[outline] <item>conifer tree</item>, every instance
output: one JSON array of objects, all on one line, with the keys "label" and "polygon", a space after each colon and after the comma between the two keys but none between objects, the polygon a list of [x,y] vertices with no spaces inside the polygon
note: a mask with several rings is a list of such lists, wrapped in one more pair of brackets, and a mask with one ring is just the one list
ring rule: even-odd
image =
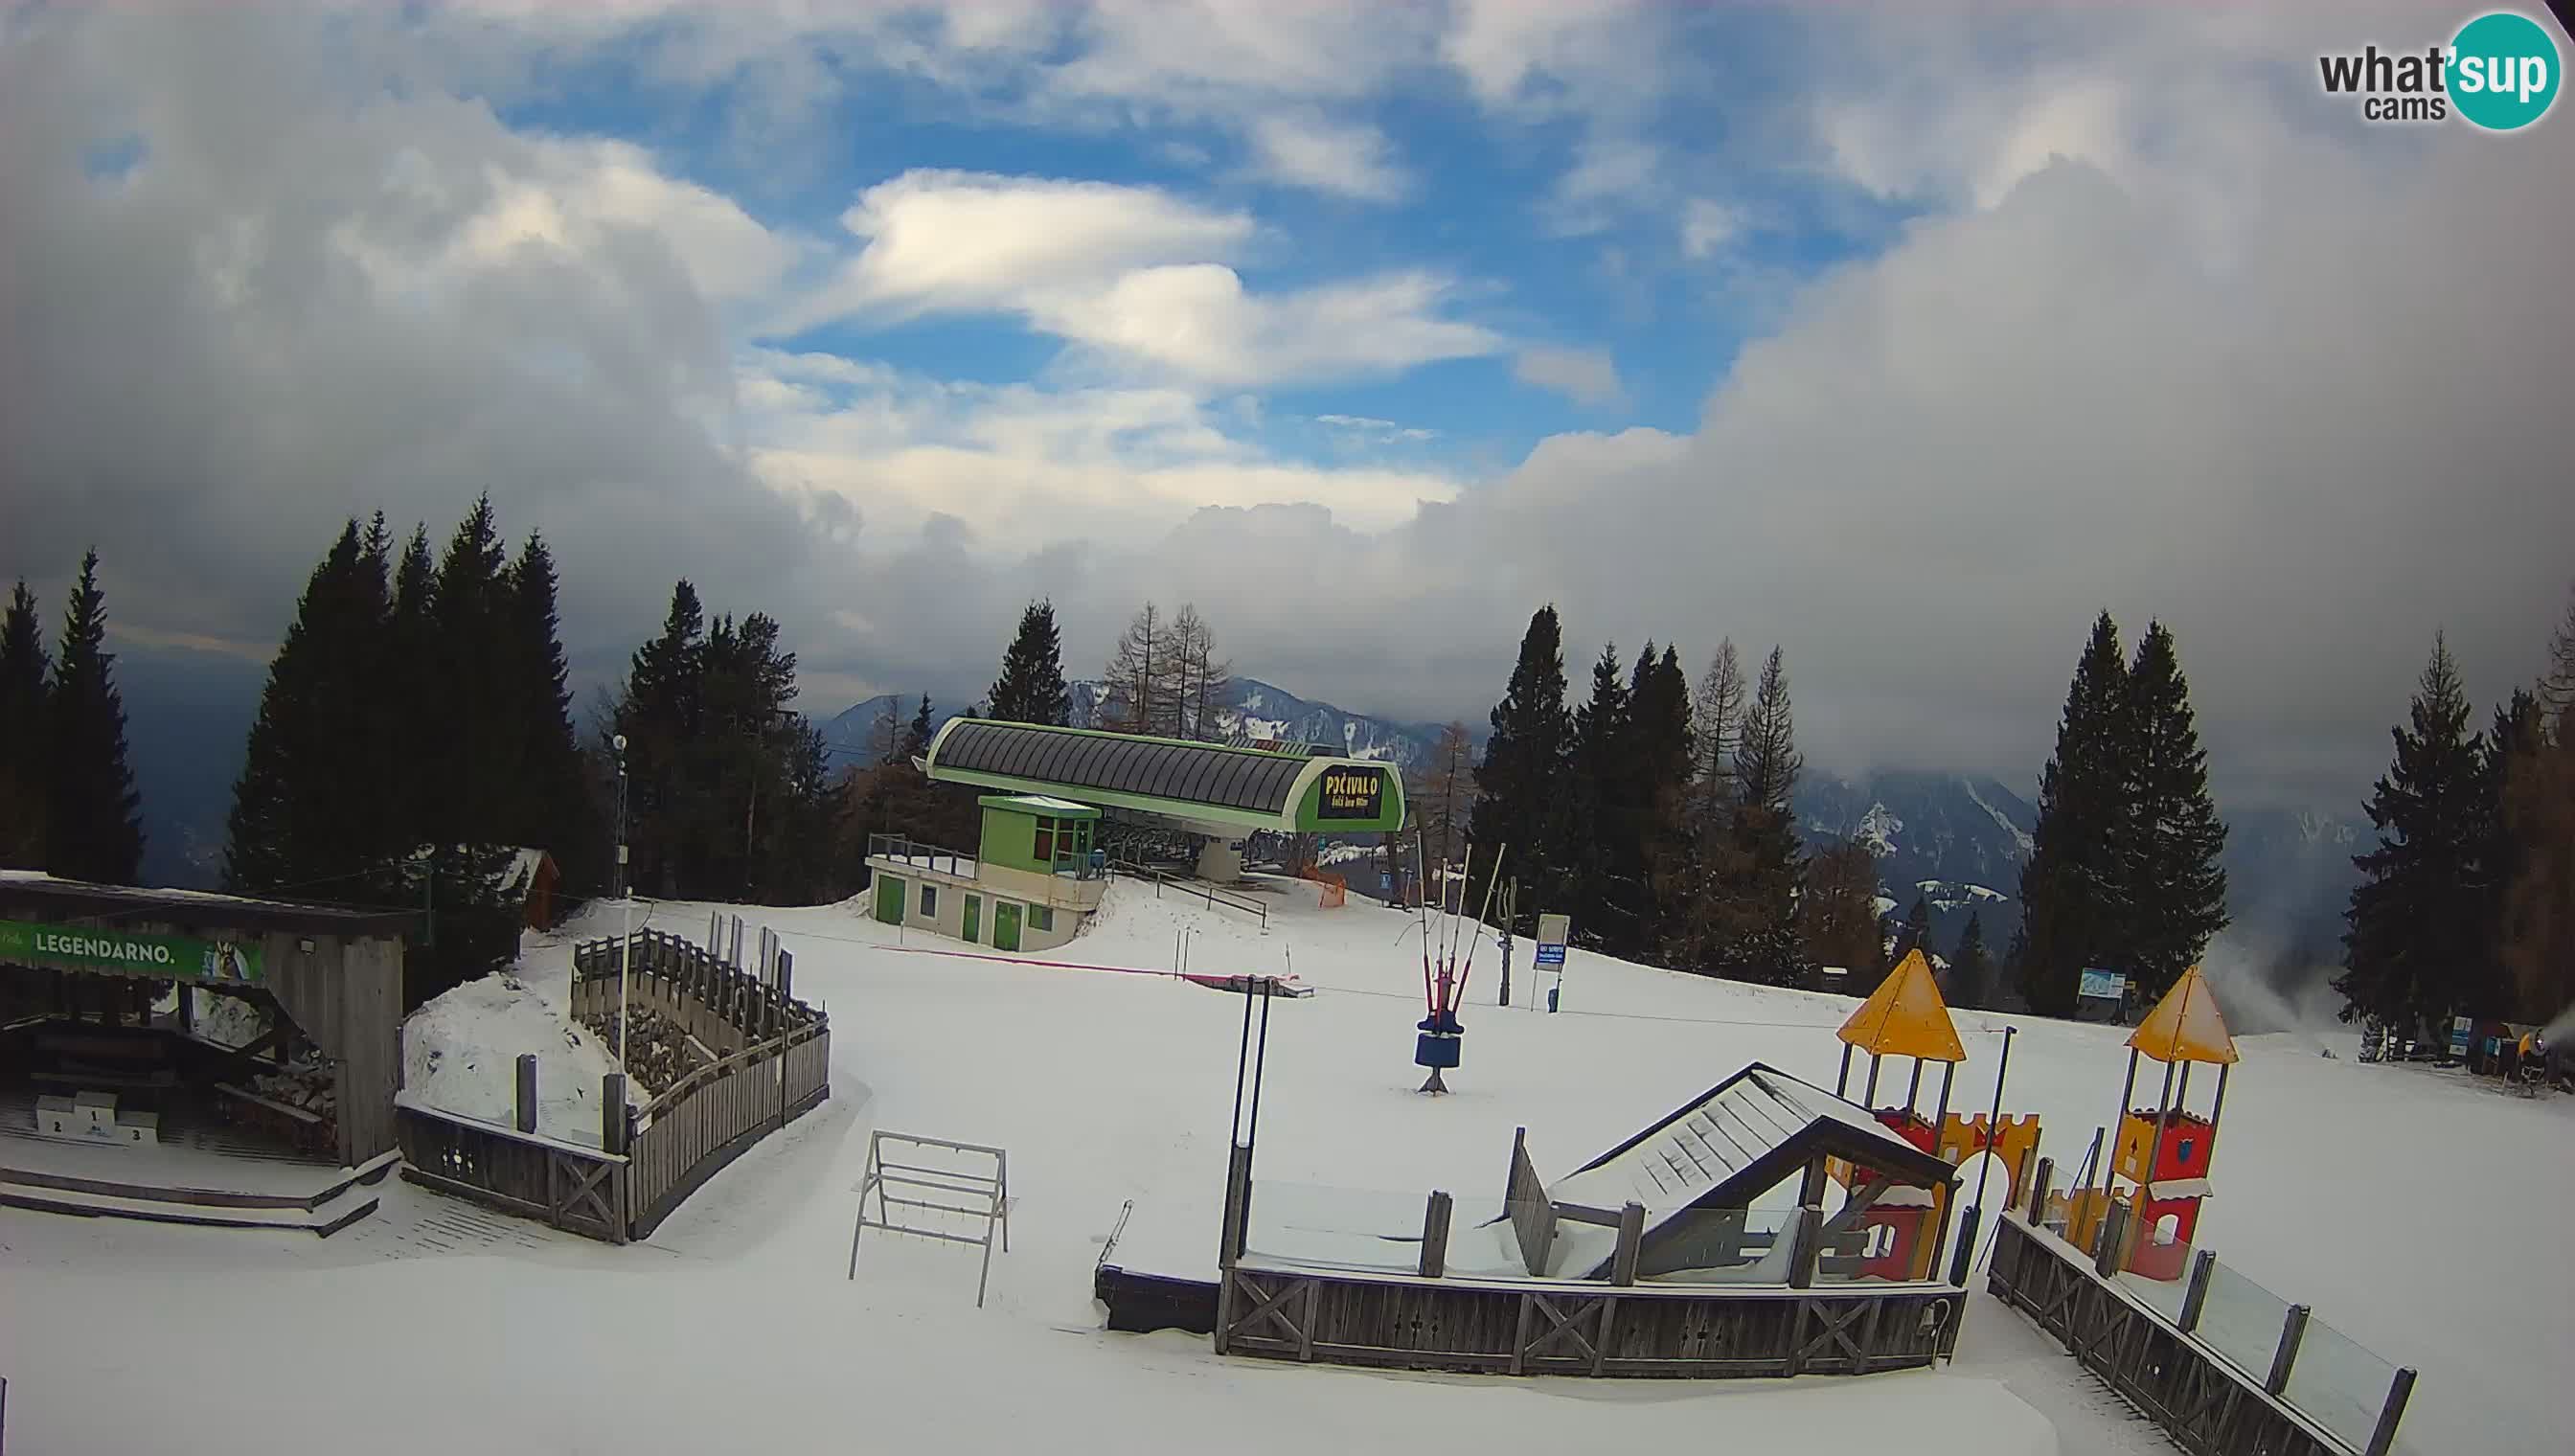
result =
[{"label": "conifer tree", "polygon": [[1912,950],[1921,949],[1927,955],[1932,951],[1929,943],[1930,911],[1926,894],[1918,893],[1899,925],[1890,956],[1891,963],[1900,963]]},{"label": "conifer tree", "polygon": [[676,583],[661,635],[635,653],[625,686],[613,715],[614,730],[628,737],[629,835],[632,880],[639,888],[676,898],[685,872],[683,823],[692,813],[693,799],[683,769],[683,750],[699,726],[705,626],[702,606],[693,585],[685,579]]},{"label": "conifer tree", "polygon": [[2008,943],[2001,964],[1996,967],[1989,981],[1985,1009],[2008,1010],[2025,1005],[2025,997],[2018,988],[2025,982],[2020,970],[2028,955],[2028,942],[2024,923],[2015,923],[2012,937]]},{"label": "conifer tree", "polygon": [[1590,700],[1574,714],[1566,848],[1573,873],[1569,889],[1575,936],[1619,956],[1632,953],[1638,928],[1632,863],[1635,842],[1631,798],[1629,695],[1613,645],[1605,646],[1593,669]]},{"label": "conifer tree", "polygon": [[1689,684],[1675,651],[1667,646],[1657,658],[1650,643],[1635,665],[1630,684],[1629,806],[1637,928],[1629,953],[1632,957],[1661,961],[1686,887],[1690,803],[1695,756]]},{"label": "conifer tree", "polygon": [[232,892],[297,892],[323,899],[386,903],[402,881],[390,868],[418,846],[387,839],[385,819],[367,811],[370,796],[386,779],[380,739],[382,711],[371,689],[387,676],[383,638],[387,608],[383,563],[351,519],[312,573],[267,678],[228,818],[223,883]]},{"label": "conifer tree", "polygon": [[560,637],[557,573],[550,550],[540,536],[531,534],[505,576],[501,625],[513,681],[505,701],[509,717],[504,729],[516,742],[509,755],[518,765],[518,793],[501,806],[505,816],[492,829],[499,843],[547,849],[554,855],[569,885],[594,884],[603,860],[587,775],[572,721],[568,665]]},{"label": "conifer tree", "polygon": [[436,615],[437,572],[425,526],[417,523],[394,569],[391,606],[384,636],[385,673],[379,707],[380,751],[385,767],[381,833],[390,848],[407,855],[429,841],[430,800],[443,780],[441,734],[445,712]]},{"label": "conifer tree", "polygon": [[48,703],[50,733],[47,869],[59,876],[102,883],[131,884],[139,872],[144,840],[139,815],[139,797],[128,762],[124,711],[113,673],[113,656],[104,649],[106,618],[103,592],[97,581],[98,556],[94,548],[86,554],[69,602]]},{"label": "conifer tree", "polygon": [[2126,675],[2118,726],[2117,765],[2123,774],[2123,804],[2113,848],[2122,923],[2118,950],[2139,998],[2152,1003],[2199,959],[2209,940],[2227,923],[2225,874],[2218,861],[2227,835],[2209,793],[2205,761],[2172,636],[2159,622],[2150,624]]},{"label": "conifer tree", "polygon": [[2115,624],[2105,610],[2097,618],[2070,687],[2055,749],[2042,774],[2032,852],[2020,875],[2027,948],[2015,970],[2032,1011],[2061,1017],[2073,1013],[2083,967],[2117,964],[2127,908],[2118,899],[2122,875],[2116,852],[2126,812],[2119,740],[2126,701],[2126,669]]},{"label": "conifer tree", "polygon": [[44,644],[35,599],[22,579],[16,584],[4,619],[0,619],[0,867],[41,868],[45,860],[44,826],[48,796],[46,767],[50,752],[47,701],[52,666]]},{"label": "conifer tree", "polygon": [[507,561],[489,494],[479,498],[452,538],[439,566],[434,618],[443,703],[434,795],[425,805],[429,842],[436,846],[501,843],[525,784],[524,735],[513,730],[518,684],[514,680]]},{"label": "conifer tree", "polygon": [[2353,860],[2366,877],[2352,891],[2346,915],[2345,972],[2332,983],[2345,998],[2344,1020],[2371,1015],[2402,1034],[2420,1034],[2451,1015],[2491,1016],[2501,1011],[2502,988],[2489,954],[2495,896],[2490,863],[2491,768],[2485,735],[2468,731],[2469,706],[2446,643],[2438,638],[2410,708],[2408,725],[2393,729],[2396,751],[2390,771],[2378,779],[2366,807],[2380,842]]},{"label": "conifer tree", "polygon": [[902,756],[908,761],[927,754],[934,732],[932,702],[926,693],[920,700],[918,709],[907,729],[902,748]]},{"label": "conifer tree", "polygon": [[[1470,818],[1469,836],[1475,845],[1506,851],[1509,875],[1519,879],[1526,904],[1549,911],[1561,905],[1571,867],[1565,850],[1564,811],[1573,728],[1567,702],[1560,624],[1551,604],[1532,614],[1505,695],[1490,714],[1491,731],[1474,775],[1478,793]],[[1489,867],[1493,859],[1479,852],[1478,863]],[[1470,890],[1480,899],[1484,886],[1478,881]]]},{"label": "conifer tree", "polygon": [[1992,970],[1984,943],[1980,911],[1971,909],[1969,918],[1950,957],[1950,982],[1947,998],[1953,1006],[1963,1009],[1986,1008],[1992,993]]},{"label": "conifer tree", "polygon": [[2575,1002],[2575,959],[2564,948],[2575,941],[2575,595],[2571,595],[2566,617],[2554,634],[2528,727],[2516,727],[2501,751],[2499,829],[2510,839],[2510,871],[2504,882],[2497,950],[2511,979],[2515,1000],[2524,1018],[2547,1021]]},{"label": "conifer tree", "polygon": [[1062,726],[1070,724],[1071,698],[1063,673],[1059,630],[1051,600],[1041,600],[1026,607],[1017,633],[1005,656],[1001,672],[989,694],[990,717],[1007,722]]}]

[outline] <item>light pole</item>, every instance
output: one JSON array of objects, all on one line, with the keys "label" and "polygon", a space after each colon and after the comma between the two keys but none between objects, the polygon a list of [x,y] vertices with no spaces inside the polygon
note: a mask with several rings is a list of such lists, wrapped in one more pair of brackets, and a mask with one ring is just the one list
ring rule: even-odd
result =
[{"label": "light pole", "polygon": [[628,777],[626,759],[627,737],[619,733],[613,740],[618,756],[619,804],[617,872],[621,901],[621,961],[619,983],[618,1055],[620,1072],[627,1070],[629,1006],[629,984],[631,977],[632,937],[631,924],[632,902],[627,834]]}]

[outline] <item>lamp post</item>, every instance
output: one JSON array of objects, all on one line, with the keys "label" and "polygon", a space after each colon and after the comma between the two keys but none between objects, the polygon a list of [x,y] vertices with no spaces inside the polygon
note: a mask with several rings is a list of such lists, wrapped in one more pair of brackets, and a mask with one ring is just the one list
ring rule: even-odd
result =
[{"label": "lamp post", "polygon": [[629,1006],[629,983],[631,978],[632,934],[631,928],[632,902],[627,834],[628,776],[626,760],[627,737],[619,733],[613,740],[618,755],[619,803],[617,873],[621,902],[621,960],[619,982],[618,1060],[621,1073],[627,1068]]}]

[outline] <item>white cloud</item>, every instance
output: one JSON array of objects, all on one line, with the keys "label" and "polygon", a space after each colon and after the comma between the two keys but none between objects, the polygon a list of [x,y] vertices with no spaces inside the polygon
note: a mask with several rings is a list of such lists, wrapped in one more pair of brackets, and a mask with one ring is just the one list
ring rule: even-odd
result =
[{"label": "white cloud", "polygon": [[1748,219],[1742,208],[1704,198],[1690,200],[1684,210],[1681,225],[1681,244],[1685,256],[1695,261],[1707,260],[1726,249],[1748,231]]},{"label": "white cloud", "polygon": [[1664,42],[1668,22],[1662,7],[1645,0],[1594,0],[1580,4],[1535,4],[1520,0],[1460,0],[1451,7],[1451,23],[1439,40],[1439,56],[1464,78],[1473,96],[1489,110],[1536,115],[1630,113],[1653,100],[1661,92],[1673,54]]},{"label": "white cloud", "polygon": [[1599,406],[1619,403],[1625,395],[1612,358],[1606,350],[1533,346],[1521,349],[1514,358],[1513,374],[1520,382],[1560,393],[1582,404]]},{"label": "white cloud", "polygon": [[1227,429],[1226,411],[1180,389],[951,385],[826,356],[754,351],[740,362],[746,404],[761,402],[752,420],[754,468],[772,487],[790,495],[838,494],[867,511],[873,530],[903,538],[945,515],[961,523],[984,554],[1026,552],[1031,544],[1075,539],[1138,543],[1170,533],[1201,508],[1318,505],[1352,528],[1384,531],[1412,518],[1421,503],[1454,499],[1456,483],[1437,473],[1364,464],[1325,468],[1284,460],[1243,441]]},{"label": "white cloud", "polygon": [[767,333],[777,338],[834,318],[898,319],[931,312],[1007,315],[1067,342],[1085,363],[1227,389],[1298,379],[1392,374],[1424,363],[1496,353],[1504,342],[1487,328],[1440,317],[1452,291],[1447,280],[1426,272],[1396,272],[1276,294],[1255,293],[1223,258],[1241,252],[1254,231],[1248,215],[1207,210],[1148,187],[917,171],[869,189],[844,220],[866,244],[821,293],[792,309]]},{"label": "white cloud", "polygon": [[1412,186],[1409,174],[1393,160],[1392,147],[1384,135],[1372,126],[1338,123],[1317,118],[1276,115],[1256,119],[1250,130],[1255,174],[1269,180],[1367,201],[1388,202],[1401,198]]},{"label": "white cloud", "polygon": [[1402,426],[1396,422],[1374,418],[1333,413],[1313,417],[1316,423],[1360,440],[1382,444],[1401,442],[1427,442],[1439,438],[1440,431],[1424,428]]},{"label": "white cloud", "polygon": [[1656,146],[1638,139],[1610,136],[1587,139],[1578,150],[1576,164],[1557,180],[1543,211],[1550,229],[1560,235],[1577,236],[1606,231],[1629,211],[1654,204],[1664,196],[1661,154]]},{"label": "white cloud", "polygon": [[1235,256],[1254,234],[1249,215],[1201,208],[1153,187],[917,169],[868,188],[842,221],[865,245],[820,293],[789,311],[776,333],[858,313],[900,318],[935,311],[989,312],[1024,307],[1032,300],[1098,291],[1133,269]]}]

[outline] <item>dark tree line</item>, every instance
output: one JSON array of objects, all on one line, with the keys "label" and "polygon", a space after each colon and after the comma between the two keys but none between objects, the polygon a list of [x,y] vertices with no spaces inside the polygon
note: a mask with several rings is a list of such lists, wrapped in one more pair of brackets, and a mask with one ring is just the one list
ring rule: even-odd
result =
[{"label": "dark tree line", "polygon": [[2575,605],[2551,641],[2549,666],[2535,689],[2515,689],[2479,731],[2455,662],[2438,636],[2403,725],[2392,729],[2396,753],[2366,805],[2379,842],[2353,860],[2363,873],[2346,909],[2345,971],[2333,984],[2346,999],[2345,1020],[2369,1016],[2406,1035],[2435,1034],[2452,1015],[2547,1021],[2575,1002],[2575,972],[2566,951],[2575,926]]},{"label": "dark tree line", "polygon": [[86,554],[68,602],[56,651],[48,655],[35,600],[23,581],[16,584],[0,628],[0,866],[43,869],[58,876],[104,883],[132,884],[139,873],[143,849],[139,796],[128,761],[124,711],[114,675],[114,656],[105,649],[106,613],[95,550]]},{"label": "dark tree line", "polygon": [[2105,611],[2097,618],[2069,689],[2054,752],[2042,773],[2032,853],[2022,872],[2023,932],[2006,969],[2034,1011],[2062,1016],[2075,1010],[2081,971],[2096,967],[2125,973],[2135,996],[2150,1002],[2175,983],[2227,921],[2225,877],[2217,862],[2227,833],[2208,791],[2205,762],[2173,637],[2160,623],[2151,624],[2132,659],[2122,658],[2117,626]]},{"label": "dark tree line", "polygon": [[1729,644],[1695,697],[1675,648],[1649,644],[1623,672],[1613,645],[1594,663],[1588,700],[1568,709],[1560,623],[1549,606],[1533,615],[1504,698],[1494,707],[1468,831],[1478,857],[1475,903],[1500,852],[1499,874],[1519,881],[1522,911],[1561,910],[1572,915],[1576,938],[1613,954],[1681,968],[1778,983],[1810,981],[1818,939],[1849,943],[1848,898],[1834,900],[1830,927],[1801,923],[1799,893],[1804,858],[1788,803],[1800,770],[1783,655],[1772,651],[1747,707]]},{"label": "dark tree line", "polygon": [[820,729],[789,706],[797,695],[795,655],[780,648],[780,625],[764,614],[708,620],[693,584],[677,582],[661,633],[637,651],[600,727],[597,752],[614,763],[613,736],[625,735],[631,880],[636,893],[672,898],[721,898],[776,903],[813,902],[848,891],[847,869],[831,853],[838,780]]},{"label": "dark tree line", "polygon": [[267,679],[229,816],[223,882],[234,891],[422,910],[407,951],[407,998],[413,1004],[487,970],[515,949],[517,913],[499,894],[515,848],[551,851],[572,894],[595,885],[607,859],[588,769],[574,737],[551,552],[532,534],[514,560],[505,552],[489,497],[480,499],[435,561],[424,526],[397,553],[381,512],[363,527],[352,518],[311,574]]}]

